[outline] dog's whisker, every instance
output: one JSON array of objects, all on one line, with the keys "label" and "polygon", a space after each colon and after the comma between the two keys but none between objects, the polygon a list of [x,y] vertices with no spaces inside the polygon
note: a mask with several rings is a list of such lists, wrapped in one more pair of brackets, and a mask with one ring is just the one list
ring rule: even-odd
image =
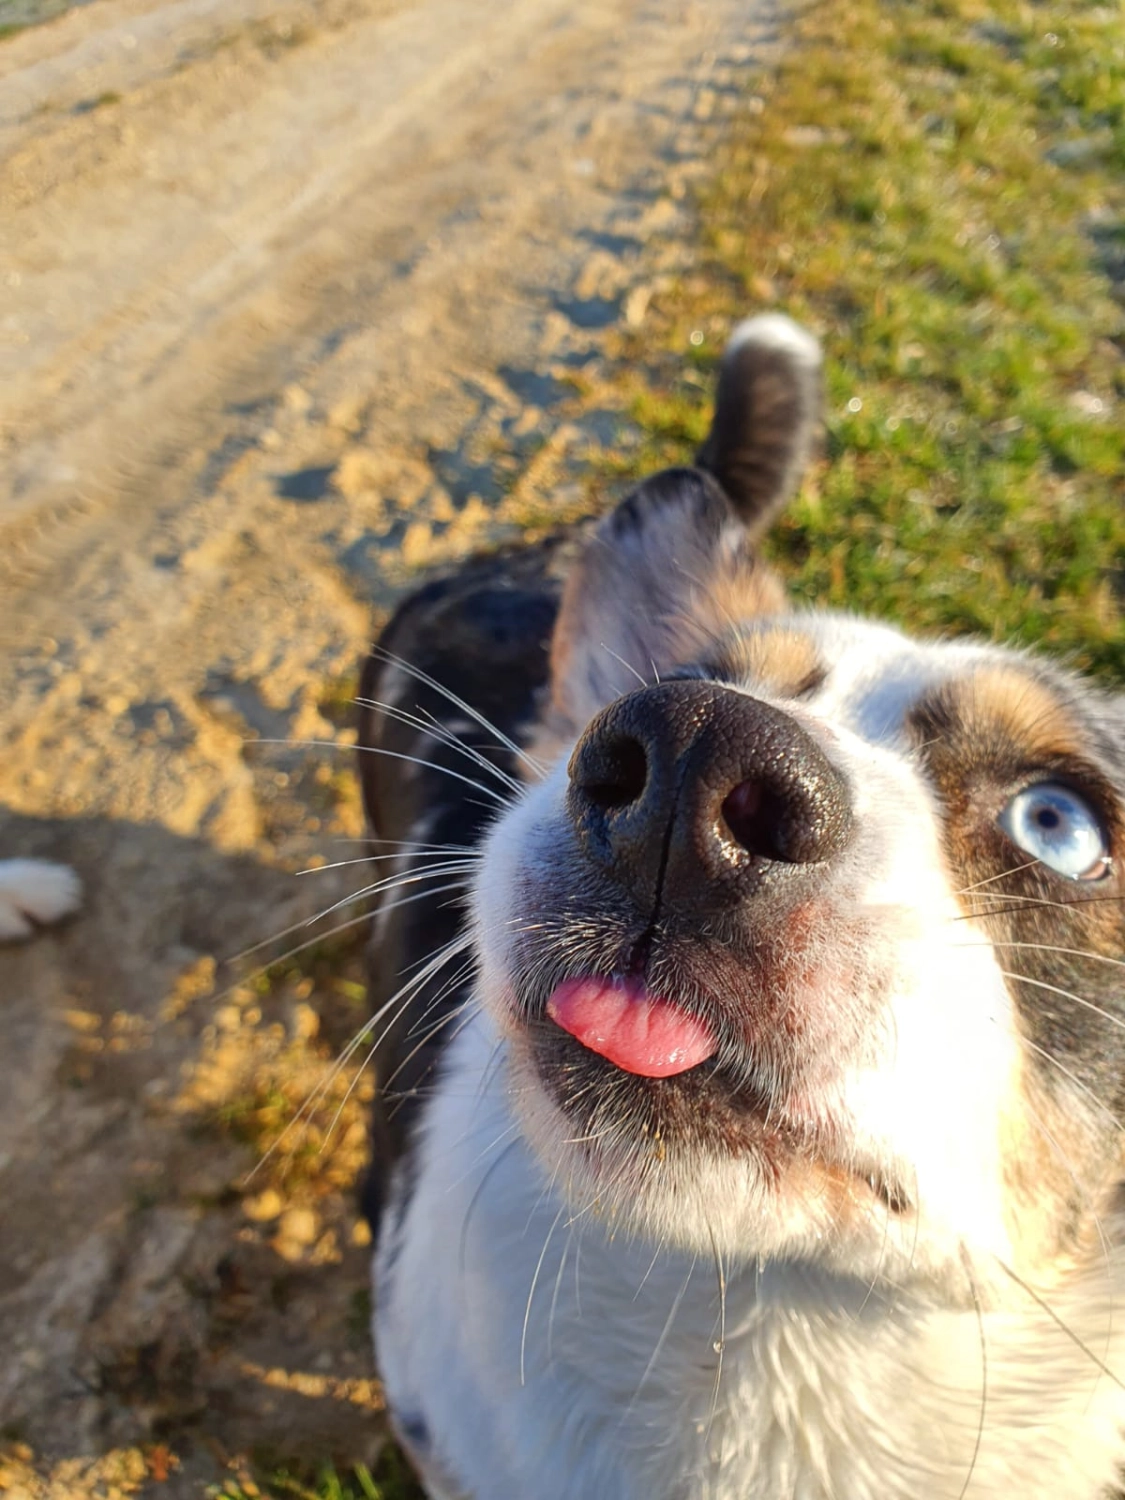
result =
[{"label": "dog's whisker", "polygon": [[638,1300],[642,1292],[658,1262],[667,1249],[667,1236],[661,1236],[645,1271],[633,1295],[634,1303]]},{"label": "dog's whisker", "polygon": [[1095,1003],[1072,991],[1015,971],[1002,969],[998,971],[1006,978],[1019,983],[1023,983],[1070,1000],[1121,1030],[1125,1031],[1125,1021]]},{"label": "dog's whisker", "polygon": [[[1038,907],[1068,910],[1090,904],[1118,903],[1125,899],[1120,893],[1094,895],[1079,894],[1083,887],[1076,881],[1073,887],[1076,893],[1071,899],[1054,901],[1050,897],[992,890],[978,899],[984,903],[994,902],[1025,903]],[[1101,882],[1088,882],[1096,887]]]},{"label": "dog's whisker", "polygon": [[[434,977],[449,960],[464,951],[464,944],[449,945],[436,956],[422,973],[405,985],[382,1007],[365,1030],[358,1032],[333,1070],[336,1075],[360,1046],[367,1045],[367,1054],[348,1090],[327,1134],[331,1135],[343,1108],[359,1080],[399,1021],[420,987]],[[398,1006],[379,1036],[371,1041],[371,1027],[386,1015],[387,1010],[398,1002]],[[391,1080],[379,1081],[380,1092],[385,1092]],[[391,1078],[396,1077],[405,1060],[395,1071]],[[322,1088],[321,1096],[331,1081],[331,1077]]]},{"label": "dog's whisker", "polygon": [[1107,1363],[1103,1361],[1034,1288],[1000,1256],[993,1255],[993,1260],[1002,1272],[1021,1288],[1068,1340],[1105,1376],[1121,1391],[1125,1394],[1125,1383]]},{"label": "dog's whisker", "polygon": [[[519,1127],[517,1122],[510,1120],[501,1131],[493,1136],[475,1155],[467,1164],[464,1169],[450,1184],[451,1190],[461,1186],[473,1173],[479,1165],[493,1155],[494,1151],[511,1137],[518,1137]],[[511,1149],[521,1143],[513,1139],[505,1149],[504,1155],[510,1154]],[[471,1201],[466,1210],[466,1220],[471,1212],[473,1205]],[[489,1164],[489,1171],[499,1163],[497,1159]],[[488,1125],[487,1119],[482,1125]]]},{"label": "dog's whisker", "polygon": [[[469,939],[464,935],[454,939],[434,955],[421,973],[413,977],[382,1006],[347,1043],[324,1077],[303,1103],[279,1135],[247,1175],[245,1182],[250,1182],[281,1148],[294,1129],[310,1118],[312,1112],[357,1051],[367,1042],[374,1028],[390,1008],[400,1001],[405,994],[407,1003],[415,988],[424,983],[450,959],[468,946]],[[354,1081],[348,1091],[349,1098],[355,1085]]]},{"label": "dog's whisker", "polygon": [[499,742],[538,776],[543,774],[544,767],[521,746],[507,735],[492,721],[467,702],[431,676],[377,644],[372,647],[371,655],[377,660],[383,661],[429,687],[489,732],[496,735]]},{"label": "dog's whisker", "polygon": [[[296,932],[305,930],[310,924],[310,918],[303,918],[223,960],[228,965],[235,965]],[[295,953],[302,951],[312,943],[303,943],[299,948],[286,952],[262,965],[236,982],[231,988],[235,988],[277,964],[285,961]],[[366,919],[366,912],[362,919]]]},{"label": "dog's whisker", "polygon": [[693,1256],[678,1291],[672,1300],[669,1310],[652,1352],[640,1377],[633,1395],[623,1413],[619,1425],[619,1429],[632,1413],[649,1379],[655,1370],[672,1328],[685,1298],[699,1257]]},{"label": "dog's whisker", "polygon": [[476,1092],[479,1099],[484,1097],[502,1067],[505,1055],[503,1041],[498,1041],[493,1048],[486,1066],[482,1069],[480,1079],[477,1085]]},{"label": "dog's whisker", "polygon": [[920,1236],[923,1213],[920,1189],[917,1168],[913,1173],[913,1196],[912,1200],[915,1205],[914,1230],[910,1254],[908,1262],[908,1269],[912,1272],[915,1265]]},{"label": "dog's whisker", "polygon": [[642,688],[648,686],[648,682],[640,672],[622,656],[605,643],[601,642],[601,648],[636,678]]},{"label": "dog's whisker", "polygon": [[988,1396],[988,1353],[984,1319],[979,1289],[973,1273],[970,1257],[963,1244],[960,1248],[960,1255],[968,1282],[978,1327],[981,1359],[981,1395],[979,1416],[974,1446],[965,1480],[958,1499],[964,1500],[977,1465],[984,1436]]},{"label": "dog's whisker", "polygon": [[[364,1024],[349,1041],[341,1057],[337,1059],[336,1070],[349,1059],[356,1048],[372,1035],[373,1029],[383,1018],[389,1009],[404,999],[412,1000],[419,988],[430,980],[453,958],[458,956],[470,947],[471,941],[467,934],[460,933],[427,957],[421,966],[412,964],[413,972],[400,987]],[[380,1045],[381,1037],[375,1045]]]},{"label": "dog's whisker", "polygon": [[553,1360],[553,1330],[560,1292],[574,1232],[574,1226],[568,1226],[566,1241],[559,1259],[547,1321],[546,1354],[548,1365]]},{"label": "dog's whisker", "polygon": [[952,922],[978,920],[982,917],[1005,916],[1037,910],[1057,910],[1084,916],[1083,907],[1110,904],[1119,905],[1125,902],[1125,894],[1078,897],[1068,901],[1053,901],[1048,898],[1034,897],[1023,897],[995,892],[989,892],[988,901],[1012,901],[1012,906],[975,910],[949,918]]},{"label": "dog's whisker", "polygon": [[[356,1035],[360,1044],[370,1039],[372,1025],[378,1022],[397,1001],[401,1002],[379,1036],[370,1042],[366,1058],[344,1100],[345,1104],[359,1078],[372,1061],[422,986],[435,977],[450,959],[465,951],[468,944],[462,940],[454,940],[435,955],[422,971],[401,988],[392,999],[382,1006],[365,1029]],[[456,975],[428,1005],[421,1019],[425,1018],[458,980]],[[389,1079],[379,1081],[380,1089],[385,1091],[410,1058],[401,1061]],[[470,959],[470,964],[457,973],[462,976],[471,971],[472,963]],[[354,1040],[349,1046],[347,1056],[351,1056],[356,1044]],[[333,1128],[343,1108],[342,1104],[333,1123]]]},{"label": "dog's whisker", "polygon": [[[1107,1363],[1112,1345],[1116,1295],[1109,1241],[1100,1216],[1091,1204],[1089,1191],[1081,1182],[1070,1158],[1055,1139],[1036,1109],[1030,1103],[1026,1106],[1030,1119],[1054,1153],[1073,1184],[1078,1201],[1087,1207],[1101,1248],[1108,1294],[1106,1328],[1103,1361]],[[1101,1375],[1100,1370],[1095,1377],[1089,1400],[1093,1401]]]},{"label": "dog's whisker", "polygon": [[501,807],[509,807],[511,800],[495,789],[450,767],[428,759],[370,744],[355,747],[343,745],[335,741],[315,740],[296,741],[291,739],[262,737],[248,740],[249,744],[265,745],[269,744],[286,746],[292,749],[308,749],[315,748],[352,753],[357,749],[360,754],[377,756],[414,765],[422,769],[430,770],[459,782],[490,798]]},{"label": "dog's whisker", "polygon": [[[364,911],[356,916],[312,936],[300,943],[289,948],[242,976],[214,999],[220,999],[236,991],[271,969],[286,963],[303,953],[370,920],[370,912]],[[232,964],[297,931],[306,929],[309,924],[307,920],[302,920],[226,961]]]},{"label": "dog's whisker", "polygon": [[566,1210],[565,1200],[560,1206],[548,1230],[536,1264],[526,1302],[521,1333],[519,1364],[519,1383],[522,1388],[526,1385],[526,1351],[528,1331],[535,1292],[549,1246],[555,1231]]},{"label": "dog's whisker", "polygon": [[307,926],[360,899],[381,893],[407,888],[427,881],[455,874],[465,876],[475,873],[479,862],[473,859],[459,859],[433,865],[419,871],[411,867],[404,871],[393,874],[349,894],[310,919]]},{"label": "dog's whisker", "polygon": [[337,844],[360,844],[368,846],[376,845],[403,851],[447,851],[451,853],[472,854],[479,854],[479,846],[447,843],[442,844],[408,839],[402,840],[381,838],[373,834],[368,834],[361,837],[342,837],[332,840]]},{"label": "dog's whisker", "polygon": [[[269,962],[264,968],[269,968],[287,962],[301,953],[370,920],[371,911],[364,911],[358,915],[330,928],[325,932],[315,934],[304,942],[289,949]],[[456,881],[435,888],[388,900],[384,897],[379,906],[380,912],[387,913],[449,891],[458,891],[464,894],[464,882]],[[302,927],[311,925],[307,923],[298,924]],[[357,895],[350,900],[359,899]]]},{"label": "dog's whisker", "polygon": [[359,747],[361,753],[381,756],[385,758],[412,764],[420,768],[431,770],[460,782],[485,796],[490,797],[499,807],[506,808],[511,805],[511,799],[487,784],[440,763],[426,758],[388,749],[381,746],[366,745]]},{"label": "dog's whisker", "polygon": [[[473,1193],[465,1212],[460,1229],[460,1253],[459,1257],[460,1273],[463,1279],[467,1269],[467,1244],[473,1213],[480,1203],[491,1180],[513,1152],[523,1146],[518,1134],[518,1127],[513,1124],[512,1132],[516,1137],[500,1150],[487,1167]],[[455,1180],[454,1185],[459,1185],[463,1177]]]},{"label": "dog's whisker", "polygon": [[1115,967],[1125,968],[1125,960],[1101,953],[1091,949],[1082,949],[1036,942],[994,939],[971,943],[957,943],[957,948],[967,947],[992,948],[1006,949],[1011,948],[1074,957]]},{"label": "dog's whisker", "polygon": [[[459,1023],[452,1028],[448,1041],[452,1043],[476,1019],[480,1008],[468,1000],[447,1013],[431,1025],[388,1082],[393,1082],[401,1068],[406,1066],[426,1044],[432,1041],[454,1022]],[[393,1117],[406,1096],[400,1090],[398,1095],[390,1100],[389,1114]],[[411,1091],[411,1097],[419,1098],[424,1096],[426,1085],[421,1085]]]},{"label": "dog's whisker", "polygon": [[[228,957],[224,962],[229,965],[234,965],[287,937],[312,925],[339,909],[367,895],[371,888],[363,887],[311,917],[301,919],[275,932],[268,937]],[[230,992],[256,975],[277,964],[284,962],[316,943],[344,931],[347,927],[337,927],[277,956],[264,965],[238,980],[224,994]],[[462,851],[455,846],[449,846],[451,852],[464,855],[470,869],[475,869],[476,854],[471,850]],[[316,873],[315,869],[295,873],[301,874]],[[357,921],[366,920],[369,914],[365,913]],[[445,846],[434,846],[435,853]]]},{"label": "dog's whisker", "polygon": [[412,1027],[408,1037],[417,1037],[415,1044],[411,1049],[397,1064],[394,1070],[381,1085],[385,1093],[389,1092],[400,1075],[426,1045],[454,1020],[467,1015],[470,1019],[476,1014],[479,1008],[478,1004],[470,997],[423,1030],[418,1030],[432,1013],[472,972],[474,965],[471,961],[453,975],[428,1003],[417,1023]]},{"label": "dog's whisker", "polygon": [[1030,860],[1025,863],[999,872],[993,875],[957,889],[953,894],[958,897],[965,896],[994,883],[1014,876],[1034,867],[1040,863],[1038,860]]},{"label": "dog's whisker", "polygon": [[717,1357],[711,1405],[708,1421],[708,1432],[712,1429],[717,1412],[726,1347],[727,1279],[721,1253],[712,1228],[709,1224],[708,1230],[716,1276],[719,1303],[718,1324],[718,1337],[712,1342],[712,1347]]},{"label": "dog's whisker", "polygon": [[[325,1134],[324,1143],[326,1147],[334,1132],[345,1109],[361,1079],[366,1068],[375,1057],[379,1045],[378,1041],[369,1049],[364,1066],[357,1070],[355,1077],[351,1080],[342,1100],[341,1100]],[[460,1012],[454,1012],[443,1019],[442,1026]],[[403,1068],[413,1055],[413,1051],[408,1058],[399,1066]],[[440,1024],[435,1030],[435,1035],[441,1028]]]},{"label": "dog's whisker", "polygon": [[498,780],[509,790],[518,794],[523,790],[519,782],[431,715],[422,716],[374,698],[360,698],[356,700],[358,706],[375,710],[383,715],[418,731],[461,754]]},{"label": "dog's whisker", "polygon": [[[883,1231],[878,1258],[875,1268],[871,1275],[863,1298],[854,1316],[856,1323],[861,1321],[864,1313],[869,1304],[882,1277],[889,1245],[892,1208],[889,1197],[884,1204]],[[915,1204],[915,1236],[917,1234],[921,1216],[920,1205]],[[885,1179],[890,1176],[887,1163],[883,1162],[881,1168]]]},{"label": "dog's whisker", "polygon": [[1097,1112],[1106,1118],[1115,1130],[1118,1129],[1116,1117],[1106,1103],[1095,1094],[1093,1090],[1057,1058],[1026,1036],[1017,1037],[1019,1045],[1034,1053],[1068,1081],[1076,1089],[1093,1104]]},{"label": "dog's whisker", "polygon": [[471,746],[450,728],[439,720],[429,708],[422,710],[424,721],[430,724],[430,733],[441,737],[443,742],[476,760],[485,769],[496,775],[517,795],[522,795],[525,788],[523,783],[488,758],[485,752],[491,750],[496,754],[509,748],[500,744],[493,745]]},{"label": "dog's whisker", "polygon": [[[337,861],[320,865],[309,866],[294,873],[298,876],[312,875],[338,869],[403,859],[402,853],[386,853],[386,854],[362,856],[354,859]],[[454,846],[438,846],[431,850],[418,849],[411,857],[425,860],[443,857],[447,858],[457,855],[478,864],[480,857],[478,852],[468,848],[458,848]]]}]

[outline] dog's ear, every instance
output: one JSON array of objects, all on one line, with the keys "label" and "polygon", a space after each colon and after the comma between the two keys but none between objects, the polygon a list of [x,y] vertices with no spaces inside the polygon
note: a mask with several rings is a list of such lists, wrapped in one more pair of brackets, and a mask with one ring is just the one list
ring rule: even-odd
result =
[{"label": "dog's ear", "polygon": [[599,526],[566,581],[551,648],[551,694],[546,716],[547,737],[561,742],[581,730],[594,713],[625,692],[705,653],[710,642],[739,620],[780,610],[785,605],[781,585],[755,554],[754,542],[798,484],[817,434],[821,400],[819,347],[811,336],[784,317],[771,316],[752,319],[738,327],[722,360],[713,427],[699,456],[699,468],[669,469],[643,482]]}]

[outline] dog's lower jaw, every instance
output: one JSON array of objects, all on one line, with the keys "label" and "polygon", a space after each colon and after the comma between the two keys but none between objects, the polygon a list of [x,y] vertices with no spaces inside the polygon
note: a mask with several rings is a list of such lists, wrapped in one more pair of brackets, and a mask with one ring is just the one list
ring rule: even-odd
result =
[{"label": "dog's lower jaw", "polygon": [[856,1500],[957,1500],[972,1469],[968,1495],[1093,1500],[1114,1480],[1125,1406],[1119,1385],[1097,1363],[1113,1367],[1125,1350],[1125,1328],[1106,1345],[1108,1307],[1125,1277],[1118,1262],[1096,1264],[1046,1311],[1016,1286],[1002,1311],[941,1311],[889,1289],[773,1261],[720,1274],[713,1263],[614,1236],[598,1218],[564,1203],[517,1132],[493,1023],[480,1014],[451,1047],[440,1092],[429,1106],[411,1163],[414,1181],[402,1212],[388,1211],[377,1255],[376,1343],[392,1410],[414,1453],[435,1477],[435,1492],[491,1500],[570,1500],[576,1495],[642,1500],[775,1500],[778,1495]]}]

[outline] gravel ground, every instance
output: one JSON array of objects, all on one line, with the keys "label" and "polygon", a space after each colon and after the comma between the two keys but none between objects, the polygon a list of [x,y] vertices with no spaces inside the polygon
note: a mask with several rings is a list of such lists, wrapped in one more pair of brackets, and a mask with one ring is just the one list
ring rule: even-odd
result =
[{"label": "gravel ground", "polygon": [[411,576],[509,530],[536,509],[579,506],[589,456],[619,439],[610,415],[573,400],[573,378],[596,384],[608,332],[643,325],[648,297],[691,233],[684,196],[709,159],[751,61],[775,45],[778,21],[760,5],[723,0],[320,0],[102,0],[0,41],[0,853],[64,858],[81,871],[88,901],[72,925],[0,958],[7,1086],[1,1091],[0,1429],[11,1444],[0,1478],[13,1495],[198,1494],[253,1451],[307,1462],[370,1460],[381,1439],[379,1390],[367,1348],[366,1249],[353,1198],[364,1155],[363,1093],[333,1082],[309,1140],[295,1132],[249,1183],[245,1175],[363,1018],[356,927],[327,953],[258,981],[223,961],[328,906],[364,880],[348,867],[297,880],[295,870],[347,858],[361,829],[350,773],[346,683],[379,615]]}]

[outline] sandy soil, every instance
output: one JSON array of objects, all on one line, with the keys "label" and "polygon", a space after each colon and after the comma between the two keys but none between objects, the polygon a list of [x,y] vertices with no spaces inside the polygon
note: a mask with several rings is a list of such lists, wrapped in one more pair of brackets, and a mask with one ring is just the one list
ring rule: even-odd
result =
[{"label": "sandy soil", "polygon": [[[412,574],[493,536],[537,500],[573,506],[588,451],[617,439],[604,413],[572,407],[568,376],[597,374],[606,329],[641,322],[660,266],[676,259],[686,183],[703,165],[748,62],[773,36],[762,6],[735,0],[100,0],[0,44],[0,853],[59,857],[78,866],[89,899],[69,928],[0,955],[4,1086],[0,1094],[0,1431],[10,1444],[0,1475],[10,1494],[200,1493],[252,1452],[309,1463],[371,1459],[381,1438],[379,1391],[367,1348],[366,1249],[353,1198],[364,1155],[363,1081],[345,1102],[350,1073],[330,1083],[309,1137],[295,1131],[249,1183],[245,1176],[363,1018],[356,927],[286,970],[255,979],[225,959],[315,914],[364,882],[353,867],[296,878],[295,870],[355,856],[360,825],[351,779],[346,684],[378,615]],[[349,920],[349,908],[287,942]]]}]

